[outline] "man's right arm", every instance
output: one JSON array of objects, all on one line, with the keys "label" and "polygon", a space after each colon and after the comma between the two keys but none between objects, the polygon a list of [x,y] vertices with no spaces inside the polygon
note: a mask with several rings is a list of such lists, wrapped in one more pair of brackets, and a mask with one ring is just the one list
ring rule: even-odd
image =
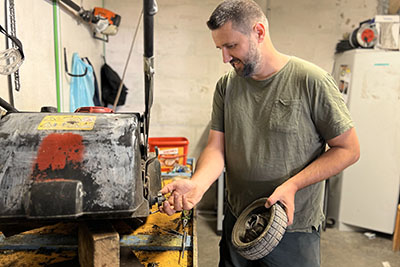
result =
[{"label": "man's right arm", "polygon": [[223,170],[224,166],[224,134],[225,133],[213,130],[210,130],[207,146],[203,151],[197,163],[196,170],[191,180],[196,183],[204,190],[203,195],[212,184],[219,176]]},{"label": "man's right arm", "polygon": [[195,172],[190,180],[177,180],[165,186],[160,192],[164,194],[172,193],[167,202],[166,200],[161,210],[169,215],[182,210],[182,209],[189,210],[195,206],[201,199],[204,194],[213,183],[219,176],[223,170],[224,166],[224,133],[214,130],[210,130],[208,142],[197,163]]}]

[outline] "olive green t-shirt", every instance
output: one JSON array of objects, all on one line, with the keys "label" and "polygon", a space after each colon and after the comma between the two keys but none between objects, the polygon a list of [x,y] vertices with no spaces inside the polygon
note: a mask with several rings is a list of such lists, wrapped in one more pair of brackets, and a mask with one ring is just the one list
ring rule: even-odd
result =
[{"label": "olive green t-shirt", "polygon": [[[239,215],[243,209],[256,199],[269,196],[275,188],[300,171],[326,151],[326,141],[339,135],[353,127],[352,121],[343,99],[333,79],[330,74],[313,64],[292,56],[285,66],[266,80],[258,81],[251,78],[244,78],[237,75],[233,70],[225,75],[218,81],[214,95],[211,126],[213,130],[224,132],[225,140],[225,158],[227,181],[228,204],[235,216]],[[324,183],[320,182],[301,189],[295,194],[295,207],[294,222],[287,231],[311,231],[312,226],[317,228],[324,219],[322,203]]]}]

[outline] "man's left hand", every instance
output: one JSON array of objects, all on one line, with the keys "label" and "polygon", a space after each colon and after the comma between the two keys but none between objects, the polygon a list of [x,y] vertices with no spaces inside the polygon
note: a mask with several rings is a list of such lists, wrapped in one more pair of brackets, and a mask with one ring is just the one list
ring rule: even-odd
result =
[{"label": "man's left hand", "polygon": [[275,189],[275,191],[269,196],[267,201],[266,202],[264,207],[269,208],[278,201],[282,203],[285,208],[286,213],[288,218],[288,226],[292,224],[293,224],[294,212],[295,209],[294,200],[297,189],[295,185],[288,180],[284,183]]}]

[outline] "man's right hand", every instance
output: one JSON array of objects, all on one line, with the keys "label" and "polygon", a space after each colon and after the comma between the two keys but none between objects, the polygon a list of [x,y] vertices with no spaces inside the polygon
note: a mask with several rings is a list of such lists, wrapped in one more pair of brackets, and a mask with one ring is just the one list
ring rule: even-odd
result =
[{"label": "man's right hand", "polygon": [[166,194],[171,193],[171,194],[167,201],[164,201],[163,206],[159,208],[161,212],[171,215],[179,211],[192,209],[201,199],[204,193],[200,189],[198,184],[191,180],[187,179],[180,179],[182,180],[177,180],[170,183],[163,187],[160,192],[165,195]]},{"label": "man's right hand", "polygon": [[186,179],[176,180],[162,188],[161,193],[165,195],[171,192],[171,196],[164,202],[162,207],[160,207],[160,211],[165,213],[171,215],[178,211],[186,210],[190,210],[199,202],[206,191],[219,176],[223,169],[224,165],[224,133],[216,130],[210,130],[207,146],[203,151],[196,165],[196,170],[191,179]]}]

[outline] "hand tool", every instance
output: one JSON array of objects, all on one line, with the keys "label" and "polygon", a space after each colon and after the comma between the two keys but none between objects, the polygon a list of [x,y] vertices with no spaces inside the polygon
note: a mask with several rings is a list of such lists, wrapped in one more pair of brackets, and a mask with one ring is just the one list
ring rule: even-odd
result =
[{"label": "hand tool", "polygon": [[183,236],[183,234],[175,230],[171,229],[166,229],[159,226],[155,224],[153,227],[154,229],[158,229],[167,233],[174,235]]},{"label": "hand tool", "polygon": [[190,218],[192,211],[193,210],[183,210],[181,214],[181,218],[182,226],[184,232],[182,242],[182,260],[184,257],[184,252],[186,247],[186,243],[187,233],[186,227],[190,219]]},{"label": "hand tool", "polygon": [[150,212],[149,214],[154,214],[160,211],[159,209],[163,204],[163,202],[167,200],[167,197],[161,193],[159,192],[156,197],[153,198],[152,203],[153,206],[153,203],[156,204],[158,209],[155,211]]}]

